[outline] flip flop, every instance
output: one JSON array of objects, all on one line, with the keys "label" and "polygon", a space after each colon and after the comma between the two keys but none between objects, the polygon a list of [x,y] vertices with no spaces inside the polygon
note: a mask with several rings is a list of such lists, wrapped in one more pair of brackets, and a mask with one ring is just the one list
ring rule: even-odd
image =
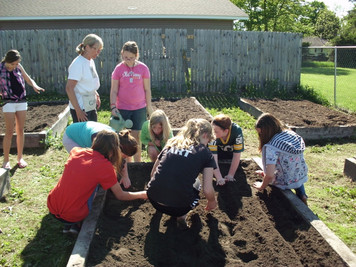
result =
[{"label": "flip flop", "polygon": [[5,170],[10,170],[11,168],[10,162],[5,162],[7,163],[3,163],[2,168],[7,169]]},{"label": "flip flop", "polygon": [[17,163],[19,168],[23,168],[27,167],[28,163],[27,165],[27,162],[26,162],[22,159]]}]

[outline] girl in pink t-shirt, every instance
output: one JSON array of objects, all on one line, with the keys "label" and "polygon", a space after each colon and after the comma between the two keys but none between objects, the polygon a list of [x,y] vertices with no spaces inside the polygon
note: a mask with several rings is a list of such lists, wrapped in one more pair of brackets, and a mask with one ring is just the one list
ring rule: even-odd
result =
[{"label": "girl in pink t-shirt", "polygon": [[122,51],[121,49],[122,62],[116,66],[112,74],[110,99],[112,115],[116,116],[117,112],[121,114],[124,120],[130,119],[133,123],[132,129],[132,134],[138,142],[138,150],[134,157],[135,162],[141,162],[141,156],[140,133],[143,124],[146,120],[148,115],[152,114],[151,97],[150,72],[147,66],[143,63],[139,61],[139,51],[136,42],[132,41],[128,41],[123,46]]}]

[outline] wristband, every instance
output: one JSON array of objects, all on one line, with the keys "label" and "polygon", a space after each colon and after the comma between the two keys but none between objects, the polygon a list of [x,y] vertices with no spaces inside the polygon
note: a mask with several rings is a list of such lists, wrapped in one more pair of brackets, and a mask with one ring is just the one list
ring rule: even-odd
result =
[{"label": "wristband", "polygon": [[115,107],[112,107],[111,110],[112,110],[116,109],[116,105]]}]

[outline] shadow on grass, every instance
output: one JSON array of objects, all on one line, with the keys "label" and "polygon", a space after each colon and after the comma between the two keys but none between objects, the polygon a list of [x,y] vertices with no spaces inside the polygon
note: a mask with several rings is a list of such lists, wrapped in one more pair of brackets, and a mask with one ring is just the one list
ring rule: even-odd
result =
[{"label": "shadow on grass", "polygon": [[356,143],[356,136],[352,136],[352,137],[345,138],[347,137],[342,138],[330,139],[311,140],[309,140],[305,141],[306,145],[309,146],[321,146],[319,147],[330,145],[342,145],[352,143]]},{"label": "shadow on grass", "polygon": [[[312,74],[335,76],[335,72],[334,68],[327,67],[323,68],[319,68],[305,67],[301,69],[301,74]],[[337,68],[337,76],[344,76],[351,75],[352,73],[352,72],[346,69],[343,69]]]},{"label": "shadow on grass", "polygon": [[62,234],[63,225],[50,214],[43,217],[40,228],[38,230],[35,236],[24,249],[21,253],[22,258],[24,263],[23,266],[55,266],[57,267],[66,266],[71,253],[75,243],[77,237],[73,235],[69,234]]}]

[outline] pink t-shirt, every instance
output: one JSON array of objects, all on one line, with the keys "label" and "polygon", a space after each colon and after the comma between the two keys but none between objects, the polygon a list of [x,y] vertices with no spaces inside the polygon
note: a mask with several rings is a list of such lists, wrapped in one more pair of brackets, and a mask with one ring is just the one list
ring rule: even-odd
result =
[{"label": "pink t-shirt", "polygon": [[140,109],[146,107],[146,98],[144,86],[144,79],[150,79],[150,73],[148,67],[143,63],[138,61],[134,67],[129,67],[123,62],[117,65],[114,70],[112,74],[112,80],[118,80],[119,82],[118,94],[116,100],[116,106],[118,109],[131,110],[135,110]]}]

